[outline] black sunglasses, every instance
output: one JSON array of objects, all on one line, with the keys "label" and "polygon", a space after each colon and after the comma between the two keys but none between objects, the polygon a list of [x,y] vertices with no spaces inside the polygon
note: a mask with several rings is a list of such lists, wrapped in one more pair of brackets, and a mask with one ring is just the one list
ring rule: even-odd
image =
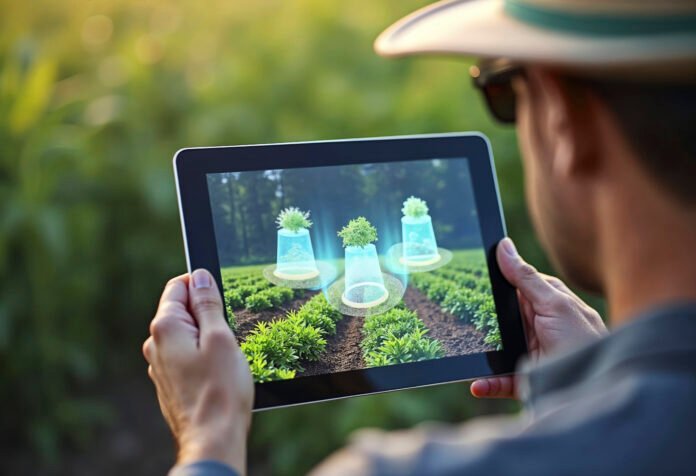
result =
[{"label": "black sunglasses", "polygon": [[517,76],[523,74],[523,69],[518,66],[514,66],[502,61],[496,61],[473,66],[469,70],[470,74],[477,89],[481,90],[485,98],[489,111],[499,122],[507,124],[514,124],[516,121],[516,95],[512,85],[512,80]]}]

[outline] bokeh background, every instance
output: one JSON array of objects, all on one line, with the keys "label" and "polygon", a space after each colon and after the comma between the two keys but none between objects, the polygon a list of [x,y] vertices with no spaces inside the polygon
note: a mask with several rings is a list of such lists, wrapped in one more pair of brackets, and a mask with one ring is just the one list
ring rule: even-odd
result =
[{"label": "bokeh background", "polygon": [[[427,2],[420,0],[281,0],[181,2],[154,0],[34,0],[23,2],[0,0],[0,371],[0,455],[3,474],[120,474],[141,475],[164,474],[173,461],[173,445],[159,412],[140,349],[165,280],[186,270],[170,158],[182,147],[474,130],[484,131],[492,141],[509,231],[524,255],[539,268],[548,266],[533,236],[524,206],[521,169],[513,130],[493,125],[469,81],[467,60],[428,58],[396,60],[381,59],[372,52],[372,40],[391,22]],[[345,441],[352,430],[362,427],[402,428],[428,420],[461,421],[485,413],[517,410],[514,403],[473,401],[464,383],[260,413],[254,419],[250,449],[250,474],[300,475]]]}]

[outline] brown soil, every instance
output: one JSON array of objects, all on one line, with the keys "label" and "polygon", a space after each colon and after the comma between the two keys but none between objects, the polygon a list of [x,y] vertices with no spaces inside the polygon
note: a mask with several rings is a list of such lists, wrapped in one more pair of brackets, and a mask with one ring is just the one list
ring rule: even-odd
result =
[{"label": "brown soil", "polygon": [[314,291],[306,291],[304,297],[296,299],[282,306],[268,310],[257,312],[250,311],[244,308],[234,311],[237,325],[235,333],[240,343],[243,342],[249,333],[253,330],[257,323],[262,322],[269,322],[275,319],[280,319],[284,318],[287,312],[293,310],[297,310],[307,301],[318,293]]},{"label": "brown soil", "polygon": [[495,349],[484,343],[484,335],[473,326],[446,312],[438,305],[430,300],[418,290],[409,286],[404,296],[404,302],[407,307],[417,312],[418,316],[430,330],[429,336],[438,340],[442,343],[447,356],[453,356],[490,351]]},{"label": "brown soil", "polygon": [[359,344],[362,339],[361,331],[363,323],[363,317],[344,316],[342,320],[337,323],[337,331],[335,335],[327,338],[327,343],[326,352],[322,354],[319,361],[304,363],[305,371],[297,374],[299,376],[307,376],[325,374],[344,371],[360,369],[364,367],[362,359],[361,350]]}]

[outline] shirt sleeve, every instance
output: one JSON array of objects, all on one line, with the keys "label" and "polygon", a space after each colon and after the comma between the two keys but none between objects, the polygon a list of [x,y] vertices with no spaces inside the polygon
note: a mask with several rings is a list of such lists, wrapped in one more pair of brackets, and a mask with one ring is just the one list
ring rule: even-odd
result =
[{"label": "shirt sleeve", "polygon": [[385,432],[373,430],[364,430],[357,433],[348,447],[332,456],[313,471],[312,476],[346,476],[350,475],[411,476],[427,474],[436,475],[499,474],[495,471],[491,472],[490,459],[493,443],[502,438],[513,438],[521,432],[524,426],[521,419],[514,419],[507,417],[498,417],[475,420],[466,425],[456,426],[426,424],[412,430],[393,432]]},{"label": "shirt sleeve", "polygon": [[183,466],[176,466],[169,472],[169,476],[239,476],[238,472],[226,465],[217,461],[207,460],[203,461],[199,461]]},{"label": "shirt sleeve", "polygon": [[662,474],[693,474],[693,423],[696,419],[696,408],[693,404],[696,392],[693,373],[621,377],[613,373],[598,379],[582,388],[574,388],[571,397],[568,391],[551,394],[519,418],[478,419],[459,426],[422,426],[414,430],[389,433],[374,431],[357,434],[353,443],[318,467],[313,476],[367,475],[372,476],[510,476],[555,476],[561,474],[604,476],[626,476]]}]

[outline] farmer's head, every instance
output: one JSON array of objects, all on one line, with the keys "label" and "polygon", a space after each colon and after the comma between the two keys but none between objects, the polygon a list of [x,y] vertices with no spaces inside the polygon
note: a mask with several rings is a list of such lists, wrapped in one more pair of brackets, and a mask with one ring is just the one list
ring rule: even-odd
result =
[{"label": "farmer's head", "polygon": [[696,14],[696,3],[690,0],[477,0],[438,3],[415,13],[386,30],[375,43],[378,53],[388,56],[419,54],[455,54],[483,58],[471,70],[474,81],[484,94],[491,113],[500,121],[516,124],[524,163],[527,201],[536,229],[546,250],[561,272],[584,288],[601,291],[604,285],[599,263],[619,246],[629,250],[636,239],[651,238],[629,234],[638,227],[668,234],[672,224],[685,220],[693,226],[696,221]]}]

